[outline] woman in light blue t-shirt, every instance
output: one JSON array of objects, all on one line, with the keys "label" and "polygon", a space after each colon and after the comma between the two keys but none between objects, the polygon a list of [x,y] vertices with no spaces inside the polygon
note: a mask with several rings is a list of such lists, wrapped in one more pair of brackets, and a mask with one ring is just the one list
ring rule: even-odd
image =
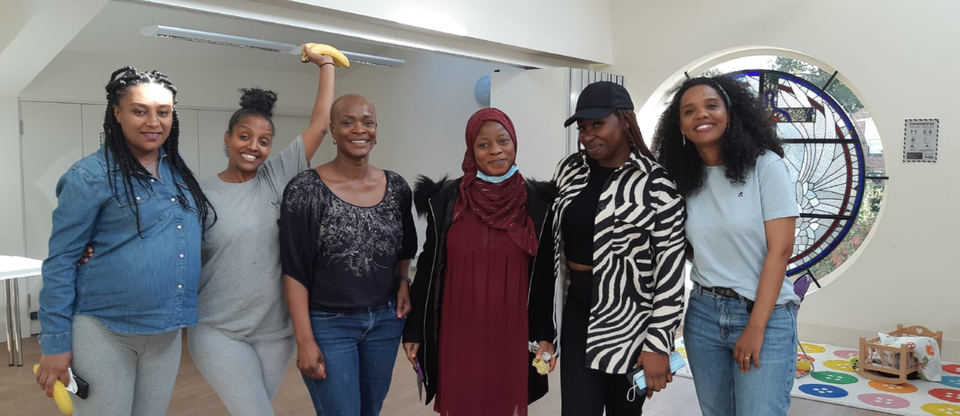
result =
[{"label": "woman in light blue t-shirt", "polygon": [[762,102],[744,85],[729,77],[691,78],[678,87],[669,107],[661,116],[654,141],[654,150],[686,199],[687,215],[686,231],[693,265],[691,279],[694,283],[686,313],[683,336],[703,415],[787,415],[796,364],[796,305],[800,299],[794,294],[792,281],[785,277],[788,261],[793,251],[795,223],[798,213],[795,182],[791,180],[780,141]]}]

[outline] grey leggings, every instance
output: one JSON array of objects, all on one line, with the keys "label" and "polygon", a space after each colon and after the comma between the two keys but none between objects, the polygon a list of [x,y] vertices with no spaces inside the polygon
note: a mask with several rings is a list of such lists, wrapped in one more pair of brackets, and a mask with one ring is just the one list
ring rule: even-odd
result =
[{"label": "grey leggings", "polygon": [[188,344],[191,356],[200,371],[217,393],[232,416],[248,415],[255,416],[274,415],[271,403],[275,395],[294,354],[296,345],[293,335],[281,339],[252,341],[234,339],[218,329],[201,324],[188,330]]},{"label": "grey leggings", "polygon": [[89,382],[90,390],[88,398],[83,400],[73,396],[74,416],[162,416],[166,414],[179,368],[182,346],[181,330],[152,335],[122,334],[108,330],[95,318],[76,314],[73,318],[73,348],[72,367],[76,375]]}]

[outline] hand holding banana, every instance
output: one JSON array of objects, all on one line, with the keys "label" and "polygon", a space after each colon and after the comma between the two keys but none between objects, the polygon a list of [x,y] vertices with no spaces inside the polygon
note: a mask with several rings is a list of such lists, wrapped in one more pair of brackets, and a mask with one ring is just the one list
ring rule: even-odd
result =
[{"label": "hand holding banana", "polygon": [[[57,380],[54,387],[53,393],[53,397],[60,411],[64,415],[69,416],[73,414],[73,404],[69,393],[66,388],[60,380]],[[38,372],[39,364],[33,366],[34,373]]]},{"label": "hand holding banana", "polygon": [[330,56],[333,60],[334,66],[339,67],[349,67],[350,63],[346,56],[337,49],[329,45],[312,43],[307,43],[302,46],[301,53],[301,62],[308,62],[309,60],[307,55],[308,51],[315,54]]}]

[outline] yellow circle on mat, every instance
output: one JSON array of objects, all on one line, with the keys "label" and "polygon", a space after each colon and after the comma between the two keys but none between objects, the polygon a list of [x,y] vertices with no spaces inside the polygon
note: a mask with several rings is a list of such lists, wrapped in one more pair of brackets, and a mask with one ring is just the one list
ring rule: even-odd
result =
[{"label": "yellow circle on mat", "polygon": [[677,350],[676,351],[680,353],[683,358],[687,358],[687,354],[686,351],[684,347],[679,347],[675,349]]},{"label": "yellow circle on mat", "polygon": [[846,360],[830,360],[823,363],[826,367],[839,371],[855,372],[850,362]]},{"label": "yellow circle on mat", "polygon": [[825,352],[827,350],[823,347],[818,345],[806,343],[802,343],[803,350],[798,347],[798,353],[803,351],[804,349],[808,353],[812,354]]},{"label": "yellow circle on mat", "polygon": [[951,404],[941,403],[929,403],[921,406],[921,410],[933,415],[938,416],[953,416],[960,415],[960,406],[955,405]]},{"label": "yellow circle on mat", "polygon": [[890,384],[877,381],[871,381],[867,384],[871,387],[877,390],[885,392],[901,394],[906,394],[918,392],[918,388],[910,384]]}]

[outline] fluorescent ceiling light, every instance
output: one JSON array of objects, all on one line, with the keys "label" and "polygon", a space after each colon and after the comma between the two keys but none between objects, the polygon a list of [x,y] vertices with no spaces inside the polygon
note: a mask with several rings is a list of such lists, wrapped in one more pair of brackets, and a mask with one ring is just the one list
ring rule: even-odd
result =
[{"label": "fluorescent ceiling light", "polygon": [[[183,40],[204,43],[254,49],[300,55],[300,46],[296,45],[210,32],[158,25],[144,26],[140,31],[143,36]],[[340,50],[352,63],[364,64],[374,66],[395,68],[403,65],[405,61],[397,59]]]}]

